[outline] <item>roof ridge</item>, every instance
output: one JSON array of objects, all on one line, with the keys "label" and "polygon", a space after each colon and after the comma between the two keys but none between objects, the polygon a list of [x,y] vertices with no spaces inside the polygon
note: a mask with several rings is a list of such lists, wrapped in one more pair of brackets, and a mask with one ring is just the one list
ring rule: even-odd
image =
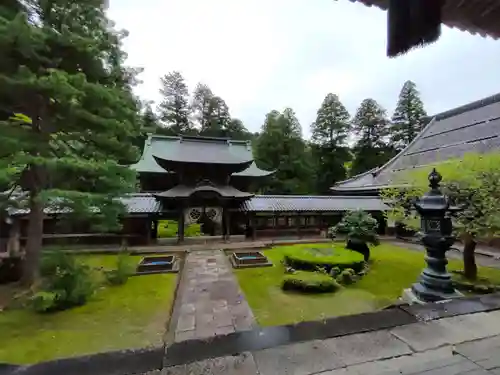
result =
[{"label": "roof ridge", "polygon": [[459,115],[466,112],[484,107],[495,103],[500,102],[500,93],[495,94],[460,106],[439,113],[432,116],[438,121],[439,121],[455,116]]},{"label": "roof ridge", "polygon": [[284,194],[280,195],[271,194],[273,195],[259,195],[257,194],[253,196],[256,198],[266,198],[270,199],[283,198],[287,198],[294,199],[292,198],[313,199],[340,199],[338,198],[347,199],[353,199],[374,198],[370,196],[365,197],[353,196],[330,195],[291,195],[293,194],[288,195]]}]

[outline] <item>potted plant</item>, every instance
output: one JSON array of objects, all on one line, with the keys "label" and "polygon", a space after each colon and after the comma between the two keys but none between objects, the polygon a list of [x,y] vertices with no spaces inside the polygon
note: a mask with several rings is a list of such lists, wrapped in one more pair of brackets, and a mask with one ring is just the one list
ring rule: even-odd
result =
[{"label": "potted plant", "polygon": [[360,210],[347,212],[339,224],[334,227],[334,233],[345,235],[347,240],[346,248],[360,253],[364,256],[364,260],[368,261],[370,257],[370,252],[368,244],[379,245],[379,240],[377,232],[378,222],[367,212]]}]

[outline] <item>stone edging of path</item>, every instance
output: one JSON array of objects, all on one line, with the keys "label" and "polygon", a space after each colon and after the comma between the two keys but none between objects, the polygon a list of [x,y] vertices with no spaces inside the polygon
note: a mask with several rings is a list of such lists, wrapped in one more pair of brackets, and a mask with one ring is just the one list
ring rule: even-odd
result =
[{"label": "stone edging of path", "polygon": [[84,375],[122,375],[144,373],[170,366],[188,363],[210,358],[232,355],[242,352],[319,339],[338,337],[353,334],[387,329],[414,323],[461,315],[500,310],[500,293],[478,297],[464,298],[445,303],[395,307],[391,309],[375,312],[328,319],[323,321],[303,322],[293,325],[262,328],[217,336],[202,340],[189,340],[173,344],[167,348],[161,347],[111,352],[39,363],[34,365],[9,367],[0,365],[0,375],[69,375],[73,374]]}]

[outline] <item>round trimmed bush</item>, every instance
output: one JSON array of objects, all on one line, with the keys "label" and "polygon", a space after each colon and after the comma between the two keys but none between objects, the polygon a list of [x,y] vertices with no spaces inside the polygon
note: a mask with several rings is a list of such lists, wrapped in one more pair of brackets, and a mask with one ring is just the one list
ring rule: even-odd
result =
[{"label": "round trimmed bush", "polygon": [[356,273],[362,271],[364,266],[364,259],[363,255],[357,252],[342,248],[320,247],[303,247],[293,246],[285,251],[284,259],[286,264],[295,269],[304,270],[316,270],[319,268],[323,268],[326,272],[330,272],[334,268],[338,268],[339,272],[349,268],[353,269]]},{"label": "round trimmed bush", "polygon": [[332,278],[326,274],[318,272],[297,271],[292,274],[286,275],[283,280],[282,289],[286,291],[291,290],[299,291],[309,293],[320,293],[333,292],[339,289],[340,285]]}]

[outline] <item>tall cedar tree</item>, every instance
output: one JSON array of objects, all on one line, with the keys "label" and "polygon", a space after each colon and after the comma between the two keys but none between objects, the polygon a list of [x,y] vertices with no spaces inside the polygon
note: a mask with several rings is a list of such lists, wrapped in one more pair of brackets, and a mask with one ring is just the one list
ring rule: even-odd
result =
[{"label": "tall cedar tree", "polygon": [[424,104],[420,98],[420,94],[414,82],[410,81],[405,82],[399,95],[398,103],[392,118],[391,135],[391,143],[399,152],[403,149],[418,135],[425,125],[425,121],[427,114],[424,108]]},{"label": "tall cedar tree", "polygon": [[166,132],[172,135],[185,134],[193,134],[194,129],[190,121],[189,95],[188,88],[181,73],[177,71],[173,71],[161,78],[161,82],[162,86],[160,92],[162,96],[162,100],[158,106],[159,117],[166,129]]},{"label": "tall cedar tree", "polygon": [[229,112],[229,108],[223,99],[217,96],[212,96],[209,101],[208,108],[205,114],[205,119],[204,123],[201,127],[199,133],[200,135],[204,136],[221,137],[226,136],[225,131],[231,119]]},{"label": "tall cedar tree", "polygon": [[262,192],[270,194],[305,194],[310,192],[312,183],[312,169],[310,153],[302,137],[302,129],[292,109],[288,108],[281,113],[274,110],[267,114],[259,136],[256,141],[255,148],[255,154],[258,164],[267,170],[277,170],[269,179],[269,182],[262,187]]},{"label": "tall cedar tree", "polygon": [[350,115],[339,99],[337,95],[329,93],[325,98],[320,108],[317,112],[317,117],[315,122],[311,125],[312,139],[312,154],[316,172],[316,189],[318,193],[323,194],[330,192],[330,188],[336,181],[343,180],[346,176],[346,172],[345,163],[349,161],[350,155],[346,142],[350,129]]},{"label": "tall cedar tree", "polygon": [[116,227],[124,206],[115,197],[134,190],[136,174],[119,162],[137,158],[137,149],[125,146],[138,136],[137,103],[131,92],[136,71],[124,68],[122,64],[125,57],[120,48],[122,34],[114,31],[106,17],[103,0],[90,0],[82,2],[27,0],[22,2],[26,7],[14,16],[0,7],[0,101],[9,111],[26,116],[1,122],[0,143],[0,175],[13,188],[18,185],[28,192],[27,204],[29,209],[26,251],[22,281],[28,286],[37,278],[42,241],[44,208],[48,205],[69,208],[73,217],[92,219],[92,223],[99,224],[100,229]]},{"label": "tall cedar tree", "polygon": [[198,83],[194,90],[192,99],[191,104],[191,109],[196,123],[200,132],[210,127],[211,111],[213,107],[213,101],[214,95],[210,88],[206,84]]},{"label": "tall cedar tree", "polygon": [[388,138],[390,126],[386,116],[386,112],[374,99],[364,99],[356,113],[352,122],[354,131],[357,135],[358,139],[353,149],[354,159],[351,168],[351,175],[354,175],[365,172],[382,165],[390,159],[395,154],[393,149],[388,143]]}]

